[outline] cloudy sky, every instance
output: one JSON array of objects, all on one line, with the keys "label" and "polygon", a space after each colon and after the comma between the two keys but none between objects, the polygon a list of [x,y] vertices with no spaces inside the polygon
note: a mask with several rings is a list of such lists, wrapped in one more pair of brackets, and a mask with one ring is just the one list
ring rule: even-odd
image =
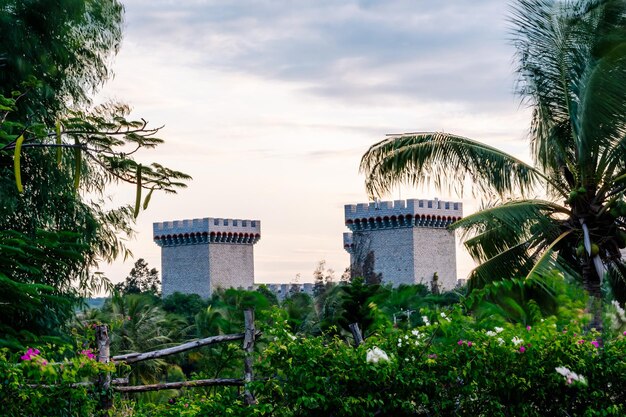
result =
[{"label": "cloudy sky", "polygon": [[[257,1],[126,0],[125,40],[113,66],[115,76],[97,98],[121,100],[133,105],[136,114],[156,125],[165,125],[161,133],[167,144],[141,157],[187,172],[195,179],[177,195],[154,195],[148,210],[142,213],[137,224],[137,238],[128,244],[135,254],[160,270],[160,250],[152,241],[152,222],[187,218],[218,217],[260,219],[263,237],[255,247],[256,282],[292,282],[298,273],[300,282],[311,281],[316,262],[323,260],[340,275],[350,260],[342,248],[343,204],[367,202],[363,177],[358,171],[359,159],[366,149],[389,133],[432,130],[445,130],[481,140],[525,159],[529,113],[514,95],[514,51],[510,44],[510,27],[506,20],[509,8],[503,0]],[[436,197],[463,200],[467,214],[478,206],[471,196],[450,196],[432,189],[401,188],[385,199]],[[102,267],[112,281],[121,281],[132,267],[133,260]],[[120,203],[133,202],[134,189],[119,189],[113,198]],[[466,275],[472,267],[467,254],[458,253],[459,276]]]}]

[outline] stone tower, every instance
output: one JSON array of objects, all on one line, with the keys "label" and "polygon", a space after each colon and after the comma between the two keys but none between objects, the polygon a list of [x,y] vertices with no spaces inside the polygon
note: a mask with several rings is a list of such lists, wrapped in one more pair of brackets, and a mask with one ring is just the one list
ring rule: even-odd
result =
[{"label": "stone tower", "polygon": [[253,246],[260,238],[260,220],[251,220],[212,218],[171,221],[153,224],[153,234],[155,243],[161,247],[162,293],[164,297],[178,291],[182,293],[194,293],[206,298],[217,288],[243,287],[248,288],[254,284],[254,269]]},{"label": "stone tower", "polygon": [[374,256],[374,269],[376,273],[381,273],[383,282],[391,283],[395,286],[401,284],[414,284],[421,283],[430,287],[435,273],[437,273],[439,288],[445,290],[454,288],[457,282],[456,263],[456,244],[454,232],[447,230],[447,226],[462,217],[462,203],[433,200],[424,200],[410,199],[345,206],[345,224],[352,231],[344,234],[344,247],[351,255],[351,265],[362,262],[371,251]]}]

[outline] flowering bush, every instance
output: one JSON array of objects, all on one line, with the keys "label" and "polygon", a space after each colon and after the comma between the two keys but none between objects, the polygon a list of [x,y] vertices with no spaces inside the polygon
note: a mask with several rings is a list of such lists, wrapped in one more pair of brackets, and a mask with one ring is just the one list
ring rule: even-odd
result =
[{"label": "flowering bush", "polygon": [[263,352],[256,372],[271,377],[269,381],[256,382],[255,386],[260,403],[271,404],[274,416],[328,415],[341,416],[385,415],[404,416],[426,415],[497,416],[513,415],[536,416],[554,415],[619,416],[626,414],[626,359],[626,338],[622,335],[599,342],[601,336],[593,332],[582,336],[579,328],[559,328],[552,319],[533,326],[503,325],[485,329],[457,308],[445,313],[429,313],[424,325],[410,331],[390,329],[368,338],[363,346],[355,348],[340,338],[293,338],[281,330],[274,329],[269,336],[274,339]]},{"label": "flowering bush", "polygon": [[83,347],[90,342],[79,337],[75,345],[55,345],[49,344],[35,348],[28,348],[22,352],[11,352],[7,349],[0,349],[0,416],[88,416],[95,415],[98,399],[95,385],[75,385],[79,383],[95,381],[100,373],[115,371],[115,364],[104,364],[97,362],[93,350]]}]

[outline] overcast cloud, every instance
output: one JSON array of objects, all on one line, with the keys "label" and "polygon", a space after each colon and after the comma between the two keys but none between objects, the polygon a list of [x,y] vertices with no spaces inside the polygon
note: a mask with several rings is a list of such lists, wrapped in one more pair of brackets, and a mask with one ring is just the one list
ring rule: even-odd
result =
[{"label": "overcast cloud", "polygon": [[[299,272],[306,282],[320,259],[339,272],[348,265],[348,255],[342,250],[343,205],[367,200],[358,166],[362,153],[387,133],[428,130],[444,130],[483,140],[525,159],[527,116],[512,93],[514,84],[513,47],[508,43],[507,1],[496,0],[268,1],[200,1],[126,0],[126,37],[113,69],[117,76],[105,89],[101,96],[119,98],[134,105],[137,114],[165,127],[162,134],[167,143],[151,157],[195,177],[189,188],[176,196],[153,196],[151,208],[139,218],[137,241],[130,243],[136,255],[159,267],[159,249],[152,243],[151,223],[182,218],[207,217],[258,218],[263,224],[262,240],[255,248],[257,281],[289,281]],[[406,187],[388,198],[455,198],[428,188],[417,190]],[[129,262],[104,268],[115,281],[121,280],[130,269]],[[459,254],[459,276],[464,276],[471,267],[466,254]],[[117,198],[132,200],[133,190],[121,190]],[[465,196],[466,214],[478,203]]]}]

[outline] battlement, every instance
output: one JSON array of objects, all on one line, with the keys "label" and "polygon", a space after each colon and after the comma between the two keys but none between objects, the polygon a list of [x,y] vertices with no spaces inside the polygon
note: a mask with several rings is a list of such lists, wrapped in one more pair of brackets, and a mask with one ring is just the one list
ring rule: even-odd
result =
[{"label": "battlement", "polygon": [[354,231],[359,230],[402,227],[445,227],[462,218],[462,203],[456,202],[442,201],[437,199],[431,200],[410,199],[345,205],[345,218],[346,226]]},{"label": "battlement", "polygon": [[344,248],[348,253],[352,253],[353,249],[354,249],[353,236],[351,232],[344,232],[343,235],[343,244]]},{"label": "battlement", "polygon": [[188,245],[212,243],[249,244],[256,244],[260,238],[260,220],[215,218],[199,218],[195,219],[178,220],[156,223],[153,224],[153,240],[160,246],[167,246]]}]

